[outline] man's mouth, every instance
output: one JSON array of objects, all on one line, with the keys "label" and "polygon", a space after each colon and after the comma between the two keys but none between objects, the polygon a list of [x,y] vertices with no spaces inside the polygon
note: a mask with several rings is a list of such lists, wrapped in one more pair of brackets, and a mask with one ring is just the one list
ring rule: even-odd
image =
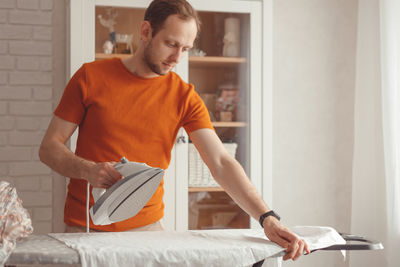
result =
[{"label": "man's mouth", "polygon": [[170,68],[174,67],[172,66],[174,65],[164,62],[162,64],[167,67]]}]

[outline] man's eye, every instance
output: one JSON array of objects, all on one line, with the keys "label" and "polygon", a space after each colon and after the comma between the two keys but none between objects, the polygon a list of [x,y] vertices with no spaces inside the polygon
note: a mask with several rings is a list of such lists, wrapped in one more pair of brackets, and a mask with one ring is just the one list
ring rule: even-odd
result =
[{"label": "man's eye", "polygon": [[176,46],[172,43],[167,43],[167,46],[169,47],[173,47]]}]

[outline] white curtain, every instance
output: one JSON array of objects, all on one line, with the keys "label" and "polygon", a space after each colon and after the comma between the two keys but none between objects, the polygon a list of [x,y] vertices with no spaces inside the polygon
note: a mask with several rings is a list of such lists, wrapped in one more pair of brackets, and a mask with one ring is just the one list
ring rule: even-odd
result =
[{"label": "white curtain", "polygon": [[400,266],[400,0],[381,0],[380,8],[381,20],[380,18],[381,25],[380,29],[381,35],[381,50],[382,92],[383,130],[385,166],[386,189],[387,229],[386,252],[387,258],[390,266]]},{"label": "white curtain", "polygon": [[400,100],[399,96],[400,76],[400,21],[400,0],[359,0],[356,70],[355,115],[352,198],[352,216],[351,231],[355,234],[364,235],[382,242],[386,248],[382,251],[351,252],[350,257],[350,266],[354,267],[363,266],[369,267],[382,266],[400,266],[400,205],[399,201],[400,193]]}]

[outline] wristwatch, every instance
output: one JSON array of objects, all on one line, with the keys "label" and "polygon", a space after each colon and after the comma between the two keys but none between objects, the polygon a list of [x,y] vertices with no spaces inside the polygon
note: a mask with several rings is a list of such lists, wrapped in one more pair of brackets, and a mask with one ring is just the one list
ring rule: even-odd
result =
[{"label": "wristwatch", "polygon": [[259,222],[262,228],[263,228],[263,223],[266,217],[267,218],[268,216],[272,216],[279,220],[280,220],[280,216],[272,210],[269,211],[261,215],[259,219]]}]

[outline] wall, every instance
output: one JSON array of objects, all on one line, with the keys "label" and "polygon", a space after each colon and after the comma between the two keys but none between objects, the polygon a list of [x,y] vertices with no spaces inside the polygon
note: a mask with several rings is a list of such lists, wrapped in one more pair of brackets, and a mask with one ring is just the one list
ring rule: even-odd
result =
[{"label": "wall", "polygon": [[[313,0],[274,0],[274,27],[273,54],[274,60],[273,119],[273,208],[278,211],[287,225],[316,225],[331,226],[342,232],[350,232],[352,163],[353,149],[355,63],[357,27],[357,0],[333,0],[329,1]],[[319,252],[303,258],[296,262],[286,266],[348,266],[339,253]]]},{"label": "wall", "polygon": [[[43,165],[38,159],[38,149],[42,138],[52,114],[53,106],[53,101],[57,96],[55,86],[65,82],[64,70],[65,60],[64,54],[56,45],[60,43],[60,36],[66,35],[61,29],[65,28],[64,11],[64,3],[60,1],[44,0],[1,0],[0,5],[0,179],[8,181],[15,186],[20,197],[31,215],[35,233],[46,233],[52,231],[53,204],[53,175],[50,169]],[[61,6],[61,13],[53,16],[57,6]],[[56,23],[62,20],[62,24]]]}]

